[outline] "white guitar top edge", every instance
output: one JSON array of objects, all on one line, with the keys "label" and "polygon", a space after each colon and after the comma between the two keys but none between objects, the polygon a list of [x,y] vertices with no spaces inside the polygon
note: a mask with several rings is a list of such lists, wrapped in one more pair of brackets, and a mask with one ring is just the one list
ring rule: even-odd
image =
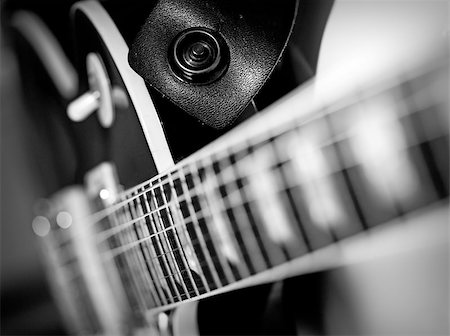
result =
[{"label": "white guitar top edge", "polygon": [[171,167],[174,163],[158,114],[143,80],[128,64],[128,53],[129,49],[118,29],[111,18],[101,4],[96,1],[90,0],[76,3],[72,9],[72,13],[78,10],[84,13],[94,26],[105,44],[118,70],[127,89],[133,104],[158,172],[164,171]]}]

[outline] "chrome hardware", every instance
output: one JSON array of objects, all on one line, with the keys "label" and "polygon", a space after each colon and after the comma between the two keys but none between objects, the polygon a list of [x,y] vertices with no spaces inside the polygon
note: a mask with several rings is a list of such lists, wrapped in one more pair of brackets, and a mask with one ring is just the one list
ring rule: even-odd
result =
[{"label": "chrome hardware", "polygon": [[88,75],[89,90],[70,103],[67,108],[67,116],[73,121],[77,122],[85,120],[89,116],[96,111],[101,125],[106,128],[111,126],[115,118],[115,106],[126,108],[129,103],[125,92],[120,88],[115,86],[111,88],[111,83],[103,62],[97,54],[93,53],[89,53],[86,58],[86,63]]}]

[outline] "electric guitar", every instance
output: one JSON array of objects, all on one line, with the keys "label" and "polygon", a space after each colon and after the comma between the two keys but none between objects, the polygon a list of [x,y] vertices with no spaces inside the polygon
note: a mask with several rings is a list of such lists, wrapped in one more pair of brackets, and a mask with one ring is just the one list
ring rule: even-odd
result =
[{"label": "electric guitar", "polygon": [[[128,48],[117,27],[101,4],[92,0],[75,4],[72,12],[82,64],[87,70],[79,79],[85,92],[78,93],[70,64],[61,61],[57,46],[41,47],[53,43],[36,18],[21,12],[14,22],[20,31],[44,42],[36,46],[37,53],[55,61],[48,66],[55,85],[68,102],[67,113],[72,121],[89,119],[105,128],[139,126],[129,131],[138,132],[148,147],[148,156],[140,155],[129,160],[148,168],[149,179],[132,187],[126,180],[130,172],[121,171],[119,162],[106,161],[89,168],[82,184],[69,186],[39,204],[33,228],[41,243],[52,288],[69,330],[75,333],[112,335],[141,334],[181,335],[199,333],[197,314],[199,302],[231,292],[372,258],[380,253],[393,254],[400,249],[446,243],[448,192],[448,62],[446,52],[434,52],[411,63],[384,69],[387,76],[370,75],[363,80],[339,84],[325,76],[307,82],[261,112],[189,156],[175,163],[164,130],[144,82],[128,65]],[[387,238],[403,240],[403,244],[390,244]],[[133,110],[135,121],[123,112]],[[117,145],[120,139],[107,138]],[[420,216],[434,219],[417,221]],[[84,45],[84,36],[92,37]]]}]

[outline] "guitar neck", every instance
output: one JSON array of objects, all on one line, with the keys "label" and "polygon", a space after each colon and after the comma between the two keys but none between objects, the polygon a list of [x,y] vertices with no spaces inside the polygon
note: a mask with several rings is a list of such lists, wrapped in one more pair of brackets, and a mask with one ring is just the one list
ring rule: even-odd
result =
[{"label": "guitar neck", "polygon": [[401,218],[411,212],[448,197],[448,104],[446,100],[446,65],[434,66],[348,95],[332,103],[315,105],[306,114],[299,110],[299,90],[252,123],[258,126],[244,125],[218,142],[177,164],[173,169],[123,193],[113,206],[102,213],[111,226],[98,234],[98,243],[106,246],[103,258],[114,259],[119,266],[119,273],[126,274],[127,294],[140,311],[167,308],[182,302],[230,290],[278,267],[307,256],[314,252],[389,221]]}]

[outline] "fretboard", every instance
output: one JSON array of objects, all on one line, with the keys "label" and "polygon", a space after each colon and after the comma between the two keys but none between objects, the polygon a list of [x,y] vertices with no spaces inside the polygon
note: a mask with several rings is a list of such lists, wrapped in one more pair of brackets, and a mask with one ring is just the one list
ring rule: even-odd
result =
[{"label": "fretboard", "polygon": [[377,226],[448,197],[448,132],[447,69],[447,64],[398,78],[352,94],[332,103],[318,106],[306,116],[297,110],[296,92],[273,108],[263,120],[272,121],[279,111],[291,110],[290,117],[274,125],[259,120],[257,132],[245,125],[236,133],[240,137],[228,137],[176,165],[173,169],[124,193],[107,214],[112,226],[99,234],[98,243],[110,246],[102,257],[116,260],[131,301],[142,311],[167,306],[213,293],[331,245],[340,243],[351,236],[362,234]]}]

